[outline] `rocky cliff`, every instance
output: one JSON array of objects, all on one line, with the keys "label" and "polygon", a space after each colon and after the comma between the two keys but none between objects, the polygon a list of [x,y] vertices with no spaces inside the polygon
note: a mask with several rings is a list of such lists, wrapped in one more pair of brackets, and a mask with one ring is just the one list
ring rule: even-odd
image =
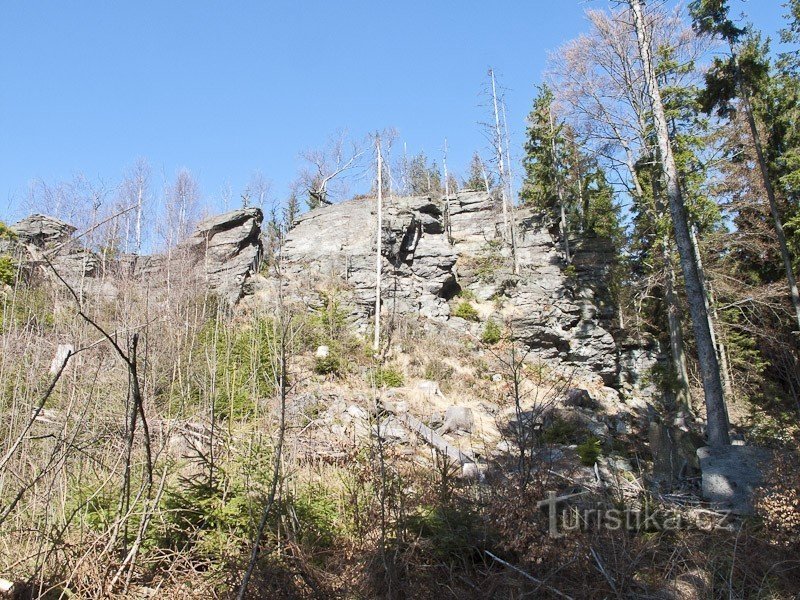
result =
[{"label": "rocky cliff", "polygon": [[[382,272],[382,310],[389,316],[418,317],[478,338],[489,320],[507,327],[512,336],[526,344],[536,358],[567,366],[585,377],[597,377],[607,384],[636,381],[654,362],[656,350],[619,336],[620,344],[611,335],[614,310],[608,299],[607,278],[612,254],[603,240],[570,240],[575,249],[572,265],[566,263],[557,229],[546,216],[529,208],[517,208],[513,214],[517,266],[515,270],[509,245],[504,239],[504,218],[497,199],[486,192],[461,192],[445,202],[424,196],[387,199],[381,236]],[[43,266],[48,259],[65,279],[83,290],[112,296],[117,292],[104,276],[110,269],[145,282],[155,289],[169,278],[191,276],[195,284],[215,292],[231,306],[247,296],[251,305],[274,293],[276,280],[268,270],[258,275],[262,253],[261,226],[263,215],[259,209],[241,209],[206,219],[199,224],[194,234],[168,255],[103,257],[86,249],[74,237],[74,227],[55,218],[35,214],[11,227],[18,239],[6,251],[24,252],[30,264]],[[310,306],[319,304],[319,284],[333,281],[342,288],[354,322],[364,331],[370,324],[375,302],[376,199],[360,198],[304,213],[289,232],[281,254],[283,279],[292,297]],[[475,313],[466,315],[456,307],[467,302]]]},{"label": "rocky cliff", "polygon": [[[444,203],[427,197],[390,198],[386,203],[382,236],[383,273],[382,306],[386,314],[418,315],[478,336],[487,320],[507,324],[513,336],[525,342],[539,357],[571,366],[587,374],[599,375],[607,384],[615,380],[619,371],[618,348],[610,332],[613,309],[607,302],[608,255],[600,251],[604,242],[585,243],[587,250],[577,252],[572,268],[568,268],[553,226],[544,215],[530,209],[516,209],[514,217],[518,269],[515,274],[509,245],[503,240],[503,216],[496,199],[485,192],[464,192]],[[374,307],[375,291],[376,201],[370,197],[350,201],[304,213],[289,234],[283,252],[283,271],[297,293],[306,294],[322,276],[339,278],[351,289],[355,320],[366,326]],[[467,299],[478,313],[478,321],[468,320],[454,315],[453,307]]]}]

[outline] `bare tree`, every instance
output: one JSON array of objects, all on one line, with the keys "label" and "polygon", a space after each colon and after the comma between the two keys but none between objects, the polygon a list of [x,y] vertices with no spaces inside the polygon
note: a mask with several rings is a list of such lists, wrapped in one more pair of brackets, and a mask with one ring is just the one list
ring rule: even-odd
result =
[{"label": "bare tree", "polygon": [[382,218],[383,202],[383,170],[380,135],[376,135],[375,141],[377,165],[376,164],[377,190],[377,215],[376,219],[377,223],[376,240],[376,287],[375,310],[375,326],[373,348],[376,353],[380,350],[380,338],[381,286],[382,262],[382,246],[383,224]]},{"label": "bare tree", "polygon": [[510,246],[514,273],[518,272],[518,268],[514,230],[513,198],[511,198],[510,170],[509,158],[507,151],[509,146],[507,138],[507,127],[504,132],[501,116],[505,114],[504,99],[498,95],[498,88],[494,71],[491,67],[488,72],[489,78],[489,92],[491,100],[493,122],[488,125],[488,135],[495,157],[501,197],[503,221],[503,238]]},{"label": "bare tree", "polygon": [[343,174],[359,166],[359,160],[363,154],[363,150],[355,142],[347,140],[345,132],[340,132],[331,138],[324,148],[304,151],[299,156],[309,164],[301,171],[299,182],[301,186],[308,195],[308,203],[311,208],[315,208],[321,205],[327,205],[333,202],[332,197],[338,192],[342,192],[341,188],[333,190],[331,186],[335,182],[341,182]]},{"label": "bare tree", "polygon": [[264,210],[265,205],[271,194],[272,184],[260,171],[256,171],[252,175],[241,195],[243,208],[254,206]]},{"label": "bare tree", "polygon": [[136,207],[133,215],[126,215],[124,219],[125,233],[125,252],[133,252],[141,255],[143,242],[143,224],[144,212],[150,201],[150,166],[144,158],[139,158],[125,175],[120,187],[120,205],[125,207],[130,206]]},{"label": "bare tree", "polygon": [[199,186],[191,173],[185,168],[178,171],[174,183],[165,190],[166,231],[164,235],[167,246],[171,248],[191,234],[198,217],[200,195]]}]

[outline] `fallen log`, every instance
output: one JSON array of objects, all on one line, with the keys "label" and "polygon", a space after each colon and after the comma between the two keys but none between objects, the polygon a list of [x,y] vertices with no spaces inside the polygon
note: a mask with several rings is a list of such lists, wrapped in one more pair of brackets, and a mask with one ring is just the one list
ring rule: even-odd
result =
[{"label": "fallen log", "polygon": [[462,466],[476,463],[475,459],[470,455],[451,445],[439,434],[416,418],[407,413],[398,413],[392,410],[390,406],[385,406],[386,410],[394,414],[397,419],[431,446],[454,462]]}]

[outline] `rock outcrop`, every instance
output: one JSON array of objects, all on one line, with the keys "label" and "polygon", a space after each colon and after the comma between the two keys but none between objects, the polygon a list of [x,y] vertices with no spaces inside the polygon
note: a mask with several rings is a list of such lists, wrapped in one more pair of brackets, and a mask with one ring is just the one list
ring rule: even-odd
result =
[{"label": "rock outcrop", "polygon": [[263,250],[261,240],[261,224],[263,220],[263,212],[257,208],[249,208],[234,211],[209,218],[199,223],[194,234],[181,245],[189,250],[195,262],[201,265],[207,279],[210,289],[214,290],[231,304],[235,304],[246,291],[246,286],[251,276],[257,272]]},{"label": "rock outcrop", "polygon": [[197,227],[196,232],[168,257],[162,254],[150,255],[121,255],[117,257],[103,257],[83,246],[80,240],[73,237],[76,228],[56,218],[37,214],[24,219],[10,228],[17,237],[0,250],[17,254],[21,260],[32,267],[44,266],[49,260],[67,282],[83,291],[113,297],[116,293],[111,279],[103,276],[110,271],[148,282],[150,289],[156,290],[165,282],[167,261],[171,260],[171,272],[200,281],[209,289],[216,292],[232,306],[246,293],[248,282],[257,271],[262,253],[261,233],[262,211],[256,208],[238,210],[204,220]]},{"label": "rock outcrop", "polygon": [[[402,315],[419,315],[469,329],[478,336],[482,326],[451,317],[451,298],[463,291],[481,305],[485,317],[510,324],[513,335],[535,349],[539,356],[574,366],[588,373],[599,375],[608,383],[614,380],[618,371],[617,348],[607,324],[614,311],[600,310],[596,302],[604,293],[607,264],[592,264],[598,257],[597,250],[581,254],[572,273],[567,269],[558,239],[550,232],[552,225],[543,215],[530,209],[517,209],[514,214],[518,270],[514,269],[509,245],[504,241],[504,220],[496,198],[484,192],[461,192],[446,203],[426,197],[393,198],[386,201],[382,243],[383,271],[382,303],[386,311]],[[295,282],[298,295],[314,288],[312,281],[324,277],[338,277],[352,287],[356,319],[366,325],[375,301],[376,202],[372,198],[363,198],[314,210],[303,215],[289,234],[283,252],[285,274]]]},{"label": "rock outcrop", "polygon": [[56,218],[39,214],[34,214],[13,225],[11,229],[17,236],[19,242],[23,244],[29,244],[38,248],[51,248],[56,245],[68,241],[71,235],[76,231],[75,227]]},{"label": "rock outcrop", "polygon": [[[454,268],[457,256],[444,234],[442,206],[425,197],[394,198],[385,206],[382,244],[384,291],[382,298],[388,309],[400,314],[418,313],[428,317],[445,318],[449,315],[448,301],[458,290]],[[369,316],[375,301],[375,257],[377,233],[374,199],[362,198],[341,204],[328,206],[303,214],[288,236],[283,250],[284,268],[289,278],[338,277],[352,287],[359,317]]]}]

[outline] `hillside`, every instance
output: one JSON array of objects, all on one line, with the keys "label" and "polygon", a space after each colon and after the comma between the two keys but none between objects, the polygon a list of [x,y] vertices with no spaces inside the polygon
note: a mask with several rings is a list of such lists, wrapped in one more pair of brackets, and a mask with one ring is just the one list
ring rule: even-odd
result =
[{"label": "hillside", "polygon": [[[742,515],[752,513],[753,491],[726,493],[719,484],[756,486],[769,455],[751,446],[731,446],[725,455],[704,447],[701,423],[670,412],[671,394],[656,384],[665,359],[655,339],[621,328],[609,286],[615,259],[606,239],[574,235],[568,265],[558,227],[541,211],[517,206],[513,213],[514,253],[504,237],[506,227],[496,195],[466,190],[448,198],[417,196],[386,198],[381,233],[381,342],[372,349],[376,280],[376,199],[365,197],[305,212],[271,254],[260,209],[244,209],[205,219],[191,236],[166,254],[140,256],[98,252],[84,246],[71,225],[37,214],[14,225],[1,250],[20,266],[13,285],[4,286],[1,373],[4,406],[0,493],[0,575],[16,597],[233,597],[249,563],[253,569],[246,597],[439,597],[444,586],[454,597],[606,597],[610,594],[659,598],[710,597],[730,575],[730,556],[740,555],[736,578],[756,590],[780,554]],[[792,571],[770,588],[781,598],[797,584]],[[564,499],[549,507],[549,493]]]}]

